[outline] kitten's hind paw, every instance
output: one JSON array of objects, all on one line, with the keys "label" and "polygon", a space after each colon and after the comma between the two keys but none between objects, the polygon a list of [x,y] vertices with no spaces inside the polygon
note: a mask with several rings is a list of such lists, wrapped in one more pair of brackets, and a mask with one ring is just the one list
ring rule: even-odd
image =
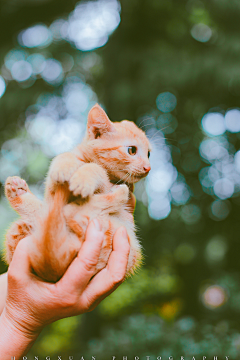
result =
[{"label": "kitten's hind paw", "polygon": [[30,192],[27,184],[26,181],[17,176],[12,176],[14,177],[8,177],[5,183],[5,192],[6,196],[10,202],[17,199],[20,196],[28,192]]}]

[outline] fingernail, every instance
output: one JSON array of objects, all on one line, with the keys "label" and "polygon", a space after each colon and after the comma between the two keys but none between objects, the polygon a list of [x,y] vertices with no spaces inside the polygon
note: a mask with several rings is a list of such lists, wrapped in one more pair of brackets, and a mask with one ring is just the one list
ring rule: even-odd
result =
[{"label": "fingernail", "polygon": [[101,231],[101,226],[99,222],[95,217],[93,220],[94,225],[96,230]]}]

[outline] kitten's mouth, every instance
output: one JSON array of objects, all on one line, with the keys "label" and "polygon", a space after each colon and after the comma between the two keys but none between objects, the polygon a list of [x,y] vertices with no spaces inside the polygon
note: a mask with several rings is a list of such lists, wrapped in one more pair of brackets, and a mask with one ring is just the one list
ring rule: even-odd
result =
[{"label": "kitten's mouth", "polygon": [[147,173],[136,174],[126,173],[125,175],[121,174],[122,175],[122,179],[119,180],[119,178],[113,178],[112,176],[111,182],[114,184],[125,184],[129,187],[133,186],[133,184],[139,181],[143,178],[144,178],[149,174]]},{"label": "kitten's mouth", "polygon": [[144,174],[136,175],[132,175],[132,178],[134,178],[138,180],[139,180],[147,176],[149,174],[147,173],[142,173]]}]

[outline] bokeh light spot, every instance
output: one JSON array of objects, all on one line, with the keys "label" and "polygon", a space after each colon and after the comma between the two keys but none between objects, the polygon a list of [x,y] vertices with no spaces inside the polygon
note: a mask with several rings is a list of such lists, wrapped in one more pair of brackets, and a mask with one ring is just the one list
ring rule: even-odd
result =
[{"label": "bokeh light spot", "polygon": [[215,162],[213,161],[223,159],[228,157],[228,151],[225,146],[228,146],[228,142],[219,141],[219,140],[220,139],[216,138],[214,139],[208,139],[204,140],[201,142],[199,150],[202,157],[210,162]]},{"label": "bokeh light spot", "polygon": [[170,301],[163,304],[158,310],[160,316],[164,319],[170,321],[168,320],[173,320],[179,313],[181,310],[183,305],[181,300],[180,299],[177,299]]},{"label": "bokeh light spot", "polygon": [[164,198],[160,201],[160,203],[158,199],[151,201],[148,207],[149,214],[153,219],[158,220],[166,218],[170,213],[171,209],[171,205],[169,200],[168,198]]},{"label": "bokeh light spot", "polygon": [[224,239],[220,236],[217,236],[212,239],[209,242],[206,247],[206,256],[210,263],[211,261],[215,262],[222,261],[225,256],[227,249],[227,245]]},{"label": "bokeh light spot", "polygon": [[173,133],[176,129],[178,125],[177,119],[171,114],[169,113],[167,114],[163,114],[159,116],[156,122],[159,129],[165,134],[169,134]]},{"label": "bokeh light spot", "polygon": [[236,109],[232,109],[232,110],[227,111],[225,115],[225,119],[226,129],[231,132],[233,133],[240,132],[240,111]]},{"label": "bokeh light spot", "polygon": [[236,170],[240,173],[240,150],[236,152],[234,158],[234,162]]},{"label": "bokeh light spot", "polygon": [[108,40],[109,35],[116,29],[120,22],[120,3],[115,0],[99,0],[95,1],[82,2],[78,5],[70,16],[68,22],[63,25],[61,31],[63,36],[67,39],[75,43],[75,45],[79,50],[88,51],[105,45]]},{"label": "bokeh light spot", "polygon": [[209,41],[212,35],[212,31],[210,27],[205,24],[200,23],[194,25],[191,30],[191,34],[194,39],[200,42],[202,42],[204,43]]},{"label": "bokeh light spot", "polygon": [[7,69],[11,70],[12,66],[16,63],[14,62],[22,61],[26,60],[27,56],[27,53],[23,50],[14,50],[16,49],[9,51],[7,55],[5,57],[5,65],[7,68]]},{"label": "bokeh light spot", "polygon": [[1,75],[0,77],[0,99],[2,97],[5,92],[6,88],[6,84],[5,81]]},{"label": "bokeh light spot", "polygon": [[174,204],[178,205],[182,205],[186,203],[189,199],[190,197],[190,193],[187,186],[184,182],[175,182],[171,188],[171,194]]},{"label": "bokeh light spot", "polygon": [[20,82],[25,81],[31,77],[32,73],[32,69],[31,64],[26,61],[22,60],[14,63],[11,69],[11,73],[13,78],[17,81]]},{"label": "bokeh light spot", "polygon": [[194,329],[196,324],[194,319],[190,317],[188,317],[180,319],[177,323],[177,325],[181,331],[185,333],[186,332],[188,332]]},{"label": "bokeh light spot", "polygon": [[30,48],[37,47],[41,47],[46,46],[50,44],[52,40],[52,37],[50,32],[47,27],[48,26],[42,25],[36,25],[34,26],[29,28],[21,32],[18,36],[18,41],[20,45]]},{"label": "bokeh light spot", "polygon": [[31,64],[32,68],[34,74],[40,74],[44,69],[46,65],[45,59],[43,55],[41,54],[36,53],[31,55],[27,58],[27,61]]},{"label": "bokeh light spot", "polygon": [[67,37],[65,36],[67,35],[66,30],[64,35],[64,28],[67,27],[67,21],[62,19],[57,19],[51,24],[49,28],[52,34],[53,38],[53,39],[57,41],[62,40],[63,37]]},{"label": "bokeh light spot", "polygon": [[45,65],[45,66],[41,74],[42,78],[47,82],[49,83],[53,83],[53,84],[60,81],[61,80],[60,76],[62,75],[63,70],[60,62],[54,59],[47,59]]},{"label": "bokeh light spot", "polygon": [[76,114],[85,112],[87,108],[89,100],[87,95],[85,89],[78,84],[76,84],[66,95],[64,99],[65,101],[66,107],[69,112],[76,113]]},{"label": "bokeh light spot", "polygon": [[161,93],[157,96],[156,103],[156,104],[159,110],[165,113],[166,113],[170,112],[174,110],[177,104],[177,100],[176,96],[169,92],[163,92],[165,93]]},{"label": "bokeh light spot", "polygon": [[194,248],[191,244],[185,243],[183,243],[178,246],[175,251],[174,254],[175,257],[178,262],[183,264],[187,264],[189,263],[194,259],[196,252]]},{"label": "bokeh light spot", "polygon": [[234,192],[234,183],[230,180],[226,178],[223,178],[216,181],[213,188],[214,190],[215,195],[219,197],[219,198],[223,200],[228,198],[232,196]]},{"label": "bokeh light spot", "polygon": [[167,169],[161,169],[153,171],[152,170],[151,176],[149,176],[148,186],[154,191],[159,192],[164,192],[169,190],[172,184],[173,180],[173,173],[170,171],[168,170],[172,170],[169,168],[165,168]]},{"label": "bokeh light spot", "polygon": [[211,216],[214,220],[219,221],[226,219],[230,212],[230,208],[227,202],[225,201],[220,200],[216,200],[214,201],[213,201],[210,208],[211,208],[211,210],[212,216]]},{"label": "bokeh light spot", "polygon": [[222,287],[215,285],[208,287],[204,292],[202,296],[202,300],[204,305],[208,308],[211,309],[215,309],[221,307],[226,302],[228,297],[226,292]]},{"label": "bokeh light spot", "polygon": [[199,207],[197,205],[193,204],[190,204],[183,206],[181,210],[181,216],[183,220],[186,224],[194,224],[198,222],[200,220],[201,216],[201,211]]},{"label": "bokeh light spot", "polygon": [[222,135],[225,131],[226,130],[225,126],[224,117],[222,114],[218,113],[207,113],[202,119],[202,125],[203,129],[208,135],[215,136]]}]

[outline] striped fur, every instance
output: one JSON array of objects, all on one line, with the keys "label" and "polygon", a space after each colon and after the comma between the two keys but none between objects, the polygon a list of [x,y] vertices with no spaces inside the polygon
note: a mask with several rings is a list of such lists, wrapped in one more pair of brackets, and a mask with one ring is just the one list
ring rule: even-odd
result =
[{"label": "striped fur", "polygon": [[[47,177],[46,184],[45,199],[42,204],[30,191],[26,183],[18,177],[8,178],[5,187],[5,193],[12,207],[21,215],[21,219],[14,223],[8,231],[6,237],[6,261],[10,263],[17,243],[27,234],[31,234],[33,241],[29,250],[31,263],[35,273],[47,281],[56,282],[64,273],[71,262],[78,252],[84,240],[87,226],[92,219],[97,217],[101,223],[105,236],[96,272],[105,267],[112,250],[112,236],[120,226],[125,226],[128,233],[131,248],[127,271],[131,275],[141,263],[141,246],[136,236],[133,218],[128,206],[129,200],[129,189],[132,189],[134,183],[146,176],[150,169],[148,156],[149,148],[149,143],[143,131],[138,128],[134,123],[126,120],[119,122],[112,123],[99,105],[95,105],[89,112],[86,135],[82,143],[70,152],[62,154],[53,159]],[[129,147],[137,148],[136,154],[129,154]],[[118,186],[119,182],[126,185]]]}]

